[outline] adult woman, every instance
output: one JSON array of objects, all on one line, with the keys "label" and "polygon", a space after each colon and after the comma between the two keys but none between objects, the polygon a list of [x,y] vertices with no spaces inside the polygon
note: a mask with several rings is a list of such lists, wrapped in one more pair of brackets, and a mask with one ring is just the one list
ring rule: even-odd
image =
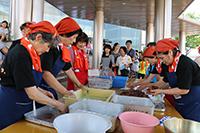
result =
[{"label": "adult woman", "polygon": [[113,46],[113,51],[112,49],[111,55],[115,56],[114,57],[113,71],[115,74],[116,75],[118,75],[118,67],[116,65],[117,58],[120,56],[119,50],[120,48],[120,44],[119,43],[115,43]]},{"label": "adult woman", "polygon": [[24,113],[32,110],[32,99],[42,104],[50,105],[58,109],[63,112],[65,111],[65,105],[57,100],[53,99],[53,95],[49,92],[42,89],[38,87],[41,77],[42,72],[40,60],[40,55],[44,53],[44,52],[48,52],[52,42],[57,32],[55,28],[52,24],[46,21],[43,21],[38,23],[30,26],[31,32],[29,36],[28,35],[28,40],[22,40],[20,45],[16,45],[7,55],[2,65],[1,70],[1,76],[0,99],[0,106],[1,104],[0,113],[0,129],[4,128],[9,125],[23,118]]},{"label": "adult woman", "polygon": [[68,17],[66,17],[60,21],[55,26],[59,35],[59,39],[61,43],[58,44],[58,47],[54,48],[51,48],[49,52],[44,54],[41,58],[42,60],[42,67],[44,71],[43,78],[44,79],[40,86],[52,92],[57,99],[57,95],[55,91],[55,90],[62,94],[63,95],[67,95],[72,96],[72,92],[71,94],[62,84],[57,81],[56,76],[62,69],[66,74],[78,88],[80,88],[84,89],[84,87],[79,81],[74,73],[72,69],[71,62],[70,52],[67,47],[67,46],[71,45],[75,42],[77,37],[82,31],[80,27],[72,18]]},{"label": "adult woman", "polygon": [[155,46],[150,46],[146,48],[143,54],[143,56],[144,60],[148,61],[150,64],[149,68],[148,69],[149,73],[145,79],[142,79],[138,82],[133,85],[136,86],[140,85],[141,86],[137,89],[144,89],[145,87],[156,86],[160,87],[161,88],[166,86],[166,84],[163,80],[163,77],[166,75],[167,71],[167,66],[161,63],[159,59],[156,56]]},{"label": "adult woman", "polygon": [[9,33],[8,28],[8,22],[4,20],[4,21],[1,22],[0,31],[0,41],[4,41],[8,40],[8,31]]},{"label": "adult woman", "polygon": [[168,81],[171,88],[164,89],[160,89],[152,90],[151,92],[155,95],[162,93],[172,95],[174,96],[175,104],[175,106],[177,110],[183,117],[184,118],[194,120],[200,122],[200,97],[199,99],[200,91],[200,69],[198,65],[192,60],[186,56],[181,54],[177,47],[179,45],[178,41],[170,39],[164,39],[159,41],[158,41],[156,45],[156,50],[158,54],[157,56],[162,60],[164,64],[168,65],[168,71],[169,71],[167,75]]},{"label": "adult woman", "polygon": [[8,27],[8,22],[4,20],[4,21],[1,22],[0,31],[0,65],[4,59],[6,54],[7,54],[8,50],[8,49],[4,43],[4,41],[7,41],[8,39],[8,32],[9,34]]},{"label": "adult woman", "polygon": [[[77,78],[81,84],[86,85],[88,82],[88,59],[86,54],[84,50],[85,50],[85,48],[88,43],[88,36],[83,32],[77,37],[76,41],[72,46],[70,51],[71,55],[71,61],[73,70]],[[67,89],[70,90],[76,90],[77,88],[75,87],[73,82],[68,77],[68,84]]]},{"label": "adult woman", "polygon": [[127,48],[123,46],[121,46],[120,49],[120,55],[117,59],[116,66],[118,66],[120,71],[121,72],[119,72],[121,76],[128,76],[130,68],[130,64],[132,63],[131,58],[131,57],[127,55]]}]

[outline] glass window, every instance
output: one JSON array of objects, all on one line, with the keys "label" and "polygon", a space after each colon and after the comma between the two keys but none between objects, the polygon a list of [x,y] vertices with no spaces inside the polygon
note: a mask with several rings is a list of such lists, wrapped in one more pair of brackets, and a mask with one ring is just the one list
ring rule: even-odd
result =
[{"label": "glass window", "polygon": [[9,19],[10,7],[10,0],[0,0],[0,22],[4,20],[8,21],[9,23]]}]

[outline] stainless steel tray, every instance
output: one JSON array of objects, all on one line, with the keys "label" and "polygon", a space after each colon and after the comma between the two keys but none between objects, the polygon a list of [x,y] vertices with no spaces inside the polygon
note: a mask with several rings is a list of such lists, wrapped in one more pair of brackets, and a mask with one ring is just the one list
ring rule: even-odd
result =
[{"label": "stainless steel tray", "polygon": [[45,107],[38,108],[36,111],[36,116],[34,116],[33,111],[29,112],[24,115],[26,120],[34,123],[50,127],[53,127],[53,122],[56,117],[62,114],[56,109],[52,107],[48,106],[43,106]]}]

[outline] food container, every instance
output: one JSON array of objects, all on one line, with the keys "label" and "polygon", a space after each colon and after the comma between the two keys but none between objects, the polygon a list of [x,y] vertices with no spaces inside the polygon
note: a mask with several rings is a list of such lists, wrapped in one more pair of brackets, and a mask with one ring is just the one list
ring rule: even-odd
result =
[{"label": "food container", "polygon": [[106,131],[110,129],[112,125],[110,120],[109,122],[109,120],[99,116],[93,114],[85,113],[71,113],[67,114],[64,114],[59,116],[54,120],[53,125],[56,129],[58,133],[106,133]]},{"label": "food container", "polygon": [[100,74],[100,70],[98,69],[90,69],[89,68],[88,73],[89,78],[91,75],[91,77],[94,76],[99,76]]},{"label": "food container", "polygon": [[191,121],[193,120],[182,119],[174,117],[170,119],[169,119],[165,121],[164,120],[164,124],[165,132],[168,133],[199,133],[200,131],[200,124],[199,122]]},{"label": "food container", "polygon": [[88,86],[94,88],[99,88],[108,89],[112,87],[112,84],[113,80],[111,76],[98,76],[94,77],[88,77]]},{"label": "food container", "polygon": [[140,97],[144,97],[148,98],[148,95],[147,95],[143,92],[139,90],[129,89],[125,90],[121,90],[117,91],[117,94],[125,96],[131,96]]},{"label": "food container", "polygon": [[125,88],[127,83],[128,77],[120,76],[115,76],[114,78],[113,76],[112,88]]},{"label": "food container", "polygon": [[114,103],[123,104],[125,108],[125,111],[131,111],[142,112],[147,113],[153,115],[155,106],[154,105],[150,99],[146,98],[137,97],[131,96],[126,96],[114,95],[111,101]]},{"label": "food container", "polygon": [[119,118],[121,123],[122,128],[124,132],[125,133],[154,133],[154,127],[159,124],[159,120],[155,117],[151,115],[145,113],[137,112],[125,112],[121,114],[120,114]]},{"label": "food container", "polygon": [[107,101],[107,102],[111,100],[112,97],[115,93],[116,92],[112,90],[96,89],[91,88],[91,90],[90,88],[87,92],[81,91],[83,90],[78,90],[74,92],[75,96],[76,96],[76,98],[70,97],[62,97],[65,99],[65,103],[68,105],[69,105],[76,102],[77,101],[85,98],[86,99],[94,99],[98,100]]},{"label": "food container", "polygon": [[111,122],[112,120],[112,128],[108,131],[114,131],[114,128],[115,130],[118,115],[123,112],[124,108],[124,106],[119,104],[110,103],[97,100],[94,100],[84,99],[69,106],[69,112],[83,112],[95,114],[110,120]]},{"label": "food container", "polygon": [[34,115],[33,111],[27,112],[29,113],[24,114],[25,118],[25,120],[41,125],[51,127],[53,127],[53,120],[58,116],[62,114],[56,109],[52,107],[48,106],[43,106],[43,107],[36,109],[36,115]]}]

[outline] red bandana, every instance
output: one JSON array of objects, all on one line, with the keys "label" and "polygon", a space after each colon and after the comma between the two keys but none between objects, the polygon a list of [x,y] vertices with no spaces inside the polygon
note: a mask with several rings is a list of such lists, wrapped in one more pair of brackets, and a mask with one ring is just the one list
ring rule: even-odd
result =
[{"label": "red bandana", "polygon": [[67,18],[64,18],[57,23],[55,27],[56,27],[58,34],[65,34],[76,31],[80,29],[81,29],[77,22],[73,19],[69,17],[65,17]]},{"label": "red bandana", "polygon": [[169,72],[175,72],[176,71],[179,60],[179,59],[181,55],[181,53],[179,51],[173,61],[172,66],[171,64],[168,68]]},{"label": "red bandana", "polygon": [[62,60],[65,62],[71,62],[71,55],[69,49],[67,47],[60,43],[59,46],[61,48],[62,52]]},{"label": "red bandana", "polygon": [[[79,70],[81,68],[85,70],[88,70],[88,60],[87,56],[84,51],[85,50],[80,50],[76,47],[78,46],[72,46],[72,48],[74,52],[75,56],[74,57],[74,64],[73,65],[74,69],[78,68]],[[83,60],[81,59],[83,56]]]},{"label": "red bandana", "polygon": [[39,72],[42,72],[41,64],[40,60],[40,56],[36,53],[35,49],[33,48],[31,43],[26,38],[22,38],[21,41],[21,45],[22,45],[26,48],[29,53],[30,57],[31,56],[33,67],[33,69]]}]

